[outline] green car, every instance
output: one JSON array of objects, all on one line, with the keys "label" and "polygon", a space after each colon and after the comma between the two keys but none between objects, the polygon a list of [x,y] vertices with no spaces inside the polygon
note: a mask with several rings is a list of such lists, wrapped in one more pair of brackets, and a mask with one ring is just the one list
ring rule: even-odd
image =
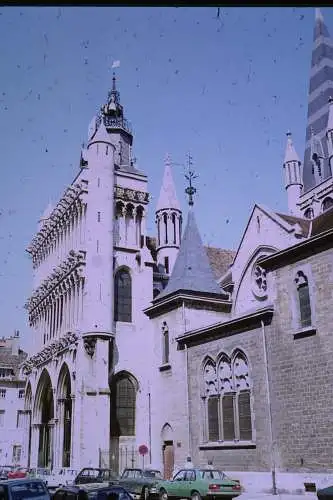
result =
[{"label": "green car", "polygon": [[176,474],[172,480],[164,481],[159,481],[154,489],[151,489],[151,494],[158,495],[160,500],[191,498],[191,500],[226,498],[231,499],[240,495],[242,491],[239,481],[228,478],[222,471],[202,468],[204,469],[187,469],[181,470]]},{"label": "green car", "polygon": [[158,481],[162,479],[162,476],[160,471],[152,469],[126,468],[123,472],[120,478],[116,484],[126,489],[134,500],[147,500],[150,494],[150,491],[153,486],[154,488]]}]

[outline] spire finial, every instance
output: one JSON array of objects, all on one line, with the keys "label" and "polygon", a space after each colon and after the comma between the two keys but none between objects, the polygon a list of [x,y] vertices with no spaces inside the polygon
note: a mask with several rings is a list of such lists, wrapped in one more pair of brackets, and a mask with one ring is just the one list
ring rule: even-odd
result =
[{"label": "spire finial", "polygon": [[196,192],[196,187],[195,189],[192,185],[192,180],[193,180],[199,176],[195,175],[193,169],[192,171],[193,160],[192,162],[193,158],[189,152],[187,156],[188,162],[188,172],[185,176],[189,183],[188,187],[185,189],[185,193],[189,196],[189,200],[188,203],[190,207],[193,206],[194,202],[193,200],[193,196]]},{"label": "spire finial", "polygon": [[315,20],[318,21],[323,21],[323,16],[321,12],[320,8],[315,8]]},{"label": "spire finial", "polygon": [[117,73],[113,72],[112,85],[112,91],[116,91],[116,74]]}]

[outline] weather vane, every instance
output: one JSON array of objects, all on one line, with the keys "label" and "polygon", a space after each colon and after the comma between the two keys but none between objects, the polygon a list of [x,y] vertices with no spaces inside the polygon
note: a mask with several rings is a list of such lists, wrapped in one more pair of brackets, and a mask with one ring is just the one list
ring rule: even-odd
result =
[{"label": "weather vane", "polygon": [[199,176],[195,175],[193,170],[192,169],[193,162],[192,161],[192,157],[189,152],[188,155],[188,172],[185,176],[189,183],[188,187],[185,189],[185,193],[189,196],[189,200],[188,202],[190,206],[193,206],[194,202],[193,200],[193,196],[196,192],[196,188],[193,187],[192,182],[192,181],[198,177]]}]

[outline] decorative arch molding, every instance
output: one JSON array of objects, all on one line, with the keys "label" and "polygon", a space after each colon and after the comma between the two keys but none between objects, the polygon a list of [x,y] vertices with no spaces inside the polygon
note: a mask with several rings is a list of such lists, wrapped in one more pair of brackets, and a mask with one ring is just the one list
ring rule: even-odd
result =
[{"label": "decorative arch molding", "polygon": [[30,411],[32,410],[33,400],[33,396],[31,383],[32,382],[28,381],[25,388],[25,394],[24,409]]},{"label": "decorative arch molding", "polygon": [[326,196],[322,202],[321,207],[322,212],[324,212],[329,209],[333,207],[333,198],[330,196]]},{"label": "decorative arch molding", "polygon": [[174,432],[172,427],[167,421],[163,426],[161,430],[161,438],[162,442],[171,441],[173,441],[173,434]]},{"label": "decorative arch molding", "polygon": [[233,301],[232,310],[232,315],[235,311],[238,299],[239,292],[242,286],[243,280],[251,265],[253,265],[255,261],[259,259],[259,257],[263,256],[266,254],[272,254],[279,251],[279,249],[273,246],[265,245],[259,245],[254,251],[247,260],[237,284],[236,289],[235,297]]},{"label": "decorative arch molding", "polygon": [[[52,400],[53,398],[54,389],[52,386],[52,381],[48,370],[45,367],[42,371],[38,381],[36,391],[33,412],[35,420],[38,416],[40,419],[43,403],[44,403],[43,398],[43,394],[45,390],[50,388],[52,391]],[[54,400],[51,405],[53,406],[52,411],[54,416]]]},{"label": "decorative arch molding", "polygon": [[120,370],[112,375],[112,381],[113,383],[123,378],[128,378],[133,384],[137,393],[138,392],[140,391],[140,386],[138,381],[136,377],[130,372],[126,370]]},{"label": "decorative arch molding", "polygon": [[66,397],[66,395],[65,390],[68,383],[68,381],[71,388],[72,388],[73,383],[70,370],[68,363],[69,362],[63,361],[58,372],[57,381],[57,388],[56,395],[57,393],[57,398],[62,398]]}]

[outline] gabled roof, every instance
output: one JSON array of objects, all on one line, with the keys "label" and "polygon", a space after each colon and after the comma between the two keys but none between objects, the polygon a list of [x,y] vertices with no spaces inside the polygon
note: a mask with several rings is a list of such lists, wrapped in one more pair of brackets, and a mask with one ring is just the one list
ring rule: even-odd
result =
[{"label": "gabled roof", "polygon": [[180,290],[213,294],[217,294],[221,295],[221,290],[217,283],[214,275],[196,223],[194,212],[190,209],[188,215],[187,223],[185,229],[180,248],[170,279],[166,287],[157,297],[154,302],[156,302],[163,298]]},{"label": "gabled roof", "polygon": [[301,228],[303,237],[307,237],[309,235],[310,221],[309,219],[306,219],[298,217],[293,216],[288,214],[284,214],[276,212],[277,215],[284,220],[289,224],[292,226],[299,224]]},{"label": "gabled roof", "polygon": [[330,208],[311,221],[312,223],[311,233],[311,237],[314,236],[318,235],[328,230],[333,229],[333,207]]},{"label": "gabled roof", "polygon": [[205,249],[212,269],[216,279],[218,280],[229,270],[232,263],[235,255],[235,251],[207,246]]}]

